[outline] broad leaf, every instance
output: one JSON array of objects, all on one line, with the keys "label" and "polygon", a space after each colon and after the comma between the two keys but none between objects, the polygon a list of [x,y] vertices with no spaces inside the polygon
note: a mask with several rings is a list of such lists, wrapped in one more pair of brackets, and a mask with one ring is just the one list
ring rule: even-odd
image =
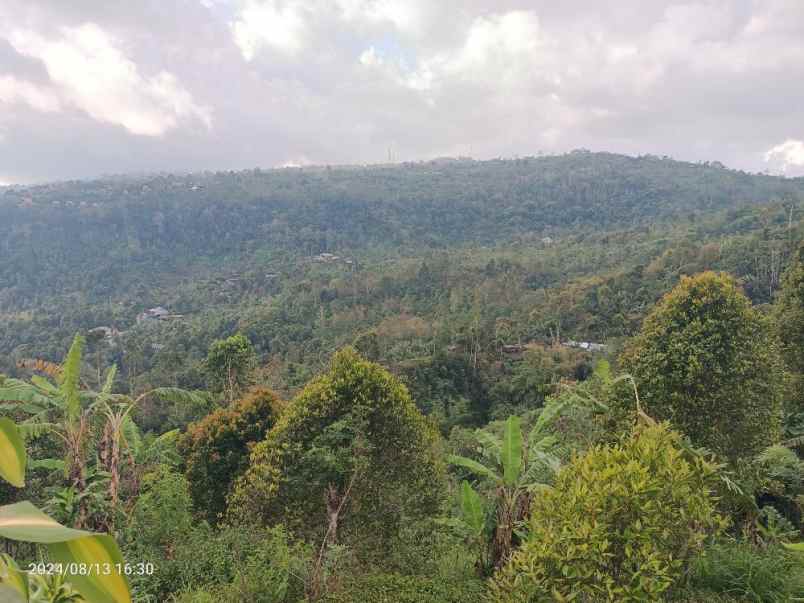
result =
[{"label": "broad leaf", "polygon": [[464,480],[461,486],[461,510],[464,521],[470,528],[474,535],[478,536],[483,532],[485,525],[485,514],[481,497],[471,486],[468,481]]},{"label": "broad leaf", "polygon": [[781,542],[782,546],[788,550],[798,553],[804,553],[804,542],[796,543],[787,543]]},{"label": "broad leaf", "polygon": [[80,394],[79,387],[81,360],[84,342],[84,338],[77,334],[73,341],[63,364],[63,369],[60,386],[60,392],[65,404],[66,415],[69,420],[72,421],[77,419],[80,411]]},{"label": "broad leaf", "polygon": [[58,396],[59,392],[58,388],[45,378],[39,375],[31,375],[31,382],[49,395],[54,396]]},{"label": "broad leaf", "polygon": [[501,463],[502,445],[500,439],[487,431],[478,429],[475,433],[475,436],[487,452],[487,455],[492,457],[497,463]]},{"label": "broad leaf", "polygon": [[131,603],[131,598],[127,579],[119,571],[125,563],[115,541],[110,535],[90,535],[84,537],[51,544],[47,547],[52,560],[65,566],[74,563],[100,569],[91,575],[69,574],[65,577],[87,600],[96,603]]},{"label": "broad leaf", "polygon": [[510,416],[506,422],[503,440],[502,459],[504,483],[509,486],[515,485],[519,479],[522,465],[522,458],[523,442],[519,416]]},{"label": "broad leaf", "polygon": [[543,431],[545,427],[552,423],[554,419],[558,416],[565,406],[565,403],[558,401],[551,401],[541,410],[539,415],[531,430],[529,438],[532,439]]},{"label": "broad leaf", "polygon": [[89,532],[65,527],[41,511],[28,501],[13,504],[0,507],[0,536],[13,540],[48,544],[88,536]]},{"label": "broad leaf", "polygon": [[22,402],[40,405],[47,406],[49,401],[35,386],[20,380],[14,379],[6,379],[0,389],[0,401],[5,402]]},{"label": "broad leaf", "polygon": [[20,488],[24,486],[24,482],[27,456],[22,438],[15,423],[9,419],[3,417],[0,421],[0,476],[13,485]]},{"label": "broad leaf", "polygon": [[454,455],[448,456],[448,462],[453,465],[464,467],[476,475],[490,479],[496,483],[500,481],[500,477],[493,471],[476,461],[465,457]]},{"label": "broad leaf", "polygon": [[82,564],[93,569],[90,575],[69,574],[65,577],[91,603],[130,603],[131,599],[126,578],[118,572],[124,562],[116,543],[111,536],[91,533],[66,527],[60,524],[27,501],[0,507],[0,536],[10,539],[45,544],[53,561],[64,565],[73,564]]},{"label": "broad leaf", "polygon": [[160,387],[149,391],[141,397],[154,397],[166,401],[176,403],[194,405],[203,405],[207,403],[207,399],[204,393],[185,390],[180,388],[164,387]]},{"label": "broad leaf", "polygon": [[14,560],[7,553],[0,555],[0,601],[18,601],[27,603],[29,599],[29,592],[27,575],[22,572]]}]

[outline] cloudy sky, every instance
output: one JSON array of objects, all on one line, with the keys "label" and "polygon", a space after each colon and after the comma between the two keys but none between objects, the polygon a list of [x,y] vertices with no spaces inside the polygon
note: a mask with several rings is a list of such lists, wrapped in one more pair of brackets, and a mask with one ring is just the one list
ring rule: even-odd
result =
[{"label": "cloudy sky", "polygon": [[20,183],[145,171],[228,169],[290,165],[385,162],[463,155],[483,158],[563,152],[576,148],[665,155],[687,160],[718,160],[733,168],[804,175],[804,0],[730,0],[708,1],[614,0],[605,3],[586,0],[136,0],[0,0],[0,183]]}]

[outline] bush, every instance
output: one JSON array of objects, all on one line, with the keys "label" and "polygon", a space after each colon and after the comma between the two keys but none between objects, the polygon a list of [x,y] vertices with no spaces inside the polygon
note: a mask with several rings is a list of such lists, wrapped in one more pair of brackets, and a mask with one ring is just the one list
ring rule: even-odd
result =
[{"label": "bush", "polygon": [[[202,603],[209,601],[224,603],[239,603],[245,601],[256,603],[281,603],[287,601],[295,603],[303,597],[303,586],[299,579],[293,576],[291,570],[304,563],[301,549],[290,546],[285,529],[279,526],[268,530],[261,530],[251,535],[229,529],[216,539],[212,539],[224,552],[221,561],[227,568],[230,579],[211,583],[204,576],[184,583],[197,589],[183,593],[179,600],[188,603]],[[201,589],[197,586],[207,583]]]},{"label": "bush", "polygon": [[179,449],[186,460],[186,473],[194,506],[210,523],[215,523],[226,508],[226,497],[231,485],[247,468],[251,444],[261,441],[274,423],[280,407],[279,399],[267,389],[254,388],[244,397],[226,408],[216,410],[202,420],[189,426],[186,435],[180,440]]},{"label": "bush", "polygon": [[780,436],[783,377],[781,361],[767,322],[737,288],[733,279],[726,275],[707,272],[691,278],[683,277],[681,283],[661,300],[645,320],[640,334],[622,356],[623,365],[636,379],[647,413],[662,420],[669,420],[697,445],[706,447],[733,460],[753,457],[768,446],[777,442]]},{"label": "bush", "polygon": [[680,435],[663,425],[636,426],[632,434],[616,445],[594,447],[560,471],[554,488],[536,495],[533,500],[529,535],[522,547],[496,576],[491,586],[492,598],[497,601],[537,601],[561,597],[578,601],[640,601],[657,599],[682,577],[685,563],[701,545],[707,535],[721,530],[726,522],[715,512],[715,501],[710,494],[715,477],[715,467],[682,447]]},{"label": "bush", "polygon": [[778,546],[759,548],[746,543],[721,543],[708,547],[705,551],[691,566],[691,583],[699,592],[719,593],[731,596],[738,600],[762,603],[778,603],[790,601],[793,596],[802,596],[802,569],[791,555]]},{"label": "bush", "polygon": [[325,603],[467,603],[483,600],[483,584],[480,580],[472,579],[454,583],[449,583],[422,576],[407,576],[396,574],[376,574],[363,577],[350,581],[338,592],[329,594],[321,600]]}]

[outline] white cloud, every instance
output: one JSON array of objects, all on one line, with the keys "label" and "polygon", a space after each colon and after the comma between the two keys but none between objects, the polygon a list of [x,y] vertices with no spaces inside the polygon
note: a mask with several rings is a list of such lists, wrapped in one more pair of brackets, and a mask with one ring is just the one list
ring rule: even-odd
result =
[{"label": "white cloud", "polygon": [[804,141],[789,139],[784,142],[773,147],[764,153],[764,160],[766,163],[779,166],[781,171],[785,172],[791,167],[804,167]]},{"label": "white cloud", "polygon": [[303,155],[298,157],[287,160],[276,165],[275,167],[280,168],[298,168],[310,165],[312,165],[312,161],[306,156]]},{"label": "white cloud", "polygon": [[261,2],[254,0],[247,0],[239,12],[237,17],[231,24],[234,40],[247,62],[253,60],[257,53],[266,46],[290,55],[298,53],[305,45],[306,28],[301,2],[279,2],[272,0]]},{"label": "white cloud", "polygon": [[0,76],[0,102],[9,104],[18,103],[24,103],[39,111],[46,112],[57,112],[61,110],[61,104],[58,97],[53,91],[25,80],[21,80],[13,76],[8,75],[6,76]]},{"label": "white cloud", "polygon": [[[170,72],[162,71],[149,78],[140,74],[137,65],[120,50],[116,41],[95,24],[87,23],[79,27],[60,27],[60,37],[45,37],[31,30],[19,29],[13,31],[7,38],[16,51],[26,56],[41,60],[46,69],[54,88],[63,102],[76,106],[98,121],[120,125],[133,134],[148,136],[160,136],[179,125],[179,121],[196,120],[211,128],[211,109],[195,103],[191,95]],[[62,104],[36,94],[34,89],[23,88],[27,103],[37,102],[39,109],[57,110]]]}]

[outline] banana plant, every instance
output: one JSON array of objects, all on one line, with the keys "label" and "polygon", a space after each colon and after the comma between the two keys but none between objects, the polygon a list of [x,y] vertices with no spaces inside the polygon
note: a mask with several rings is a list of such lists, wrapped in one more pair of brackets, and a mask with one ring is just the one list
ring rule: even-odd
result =
[{"label": "banana plant", "polygon": [[[491,566],[497,570],[509,559],[513,546],[514,531],[518,523],[528,518],[531,496],[540,489],[549,488],[543,479],[559,470],[560,462],[550,451],[557,442],[555,437],[546,433],[547,428],[560,412],[564,404],[556,400],[543,409],[525,441],[522,431],[520,417],[510,416],[505,423],[502,440],[486,430],[477,430],[476,436],[482,448],[481,452],[485,463],[463,456],[451,455],[448,459],[449,463],[465,469],[493,487],[495,507],[495,522],[491,547]],[[461,496],[468,499],[465,488],[471,486],[467,482]]]},{"label": "banana plant", "polygon": [[[135,408],[147,398],[157,398],[167,401],[201,405],[204,401],[201,394],[176,388],[154,388],[135,397],[112,393],[116,371],[114,366],[107,372],[105,384],[99,393],[81,386],[80,378],[84,338],[77,334],[62,365],[55,365],[47,374],[55,376],[55,384],[35,374],[29,382],[7,378],[0,382],[0,410],[24,412],[29,417],[18,426],[26,438],[48,433],[55,434],[64,444],[64,460],[51,459],[35,462],[33,466],[49,468],[63,467],[70,486],[79,494],[87,491],[87,469],[88,443],[93,440],[93,428],[97,427],[96,415],[102,417],[102,431],[98,452],[101,468],[109,474],[108,495],[114,506],[118,501],[121,473],[121,458],[124,451],[132,452],[126,436],[139,437],[131,416]],[[86,499],[81,498],[75,527],[84,527],[89,519]]]},{"label": "banana plant", "polygon": [[[117,544],[111,536],[65,527],[38,509],[28,501],[0,506],[0,538],[41,544],[46,548],[50,561],[62,568],[63,580],[59,580],[58,588],[64,596],[75,590],[89,603],[131,603],[130,589],[123,569],[124,563]],[[0,599],[7,602],[34,603],[39,600],[43,587],[50,587],[51,583],[22,571],[8,554],[0,557]],[[24,443],[16,424],[7,418],[0,418],[0,477],[17,487],[23,487],[27,460]]]}]

